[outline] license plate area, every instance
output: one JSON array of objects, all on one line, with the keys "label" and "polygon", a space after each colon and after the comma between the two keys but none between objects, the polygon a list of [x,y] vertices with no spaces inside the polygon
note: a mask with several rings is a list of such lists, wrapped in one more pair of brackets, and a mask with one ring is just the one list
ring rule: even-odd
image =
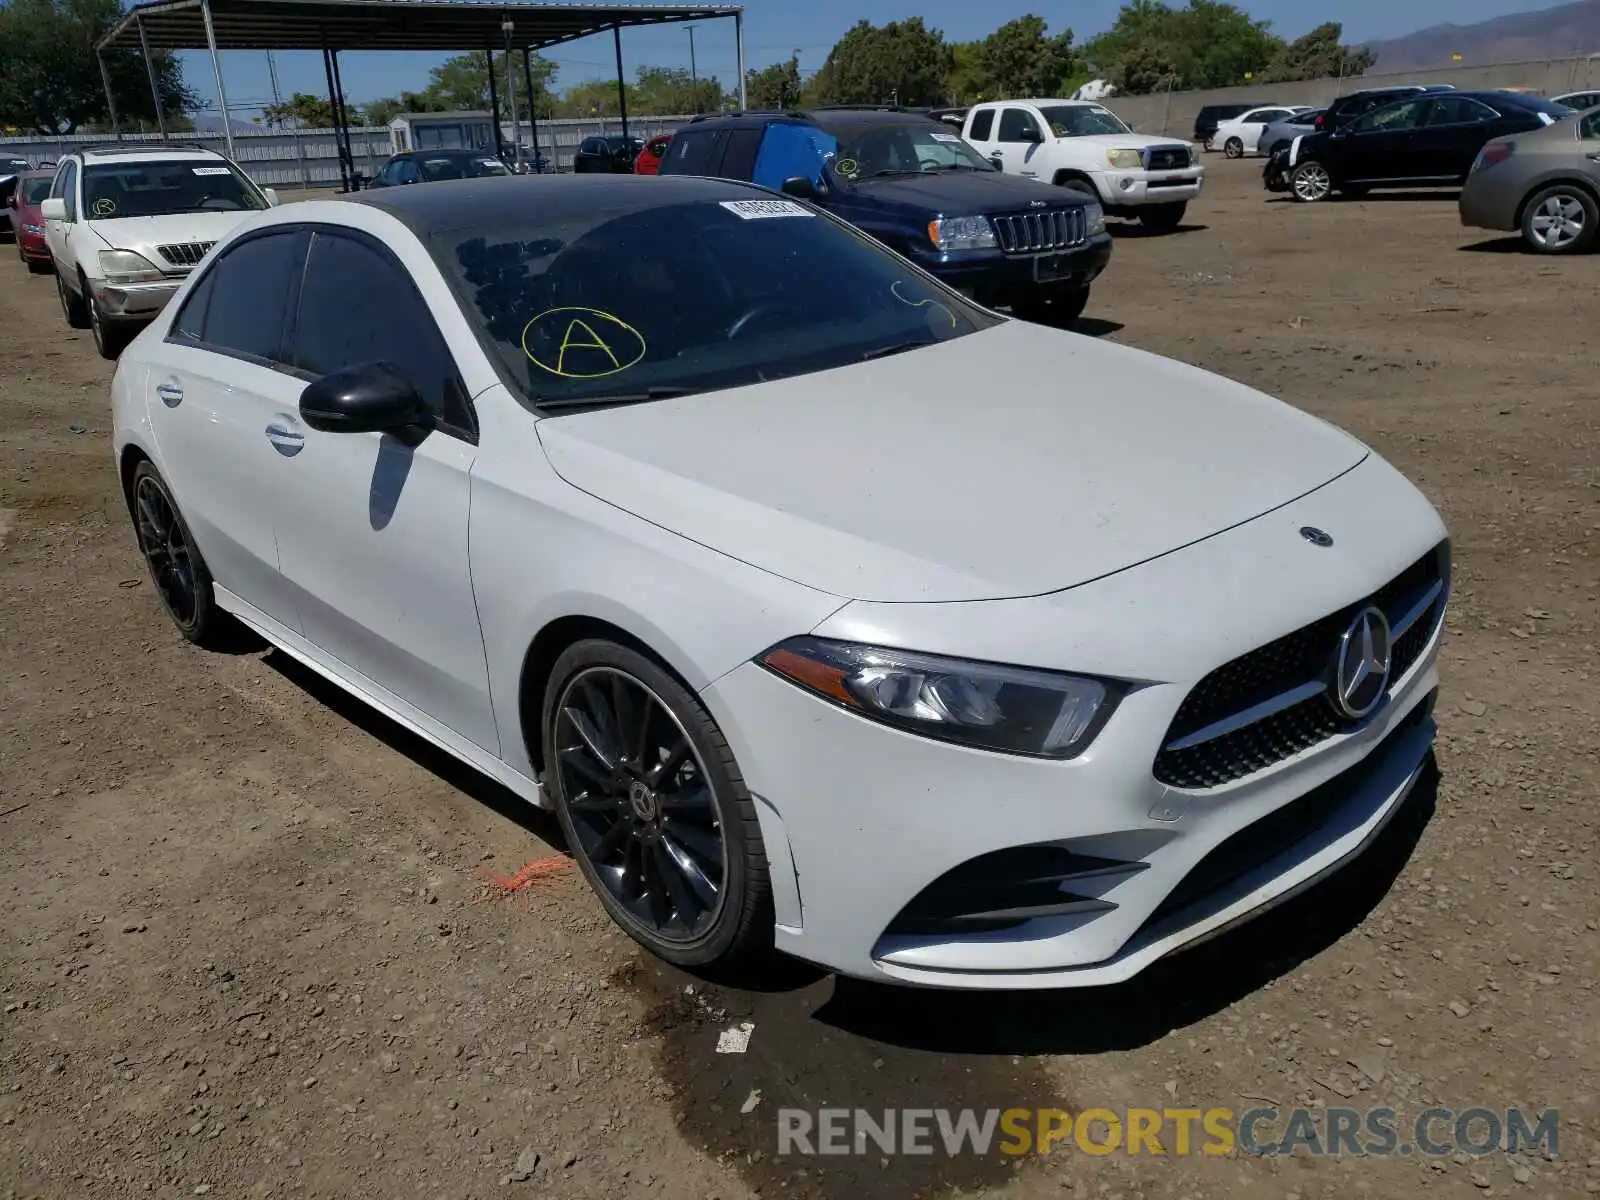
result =
[{"label": "license plate area", "polygon": [[1051,282],[1070,276],[1074,271],[1071,253],[1053,253],[1041,255],[1035,258],[1033,264],[1034,278],[1036,282]]}]

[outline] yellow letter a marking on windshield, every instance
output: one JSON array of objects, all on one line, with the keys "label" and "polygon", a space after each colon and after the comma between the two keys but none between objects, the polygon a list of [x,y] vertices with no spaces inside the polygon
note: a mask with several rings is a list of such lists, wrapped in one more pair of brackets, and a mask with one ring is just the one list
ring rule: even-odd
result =
[{"label": "yellow letter a marking on windshield", "polygon": [[[613,370],[621,370],[622,364],[608,344],[600,337],[588,323],[579,318],[573,318],[569,323],[559,350],[556,373],[565,375],[564,360],[569,348],[596,349],[604,353],[611,361]],[[575,340],[574,329],[581,329],[589,340],[585,341]]]}]

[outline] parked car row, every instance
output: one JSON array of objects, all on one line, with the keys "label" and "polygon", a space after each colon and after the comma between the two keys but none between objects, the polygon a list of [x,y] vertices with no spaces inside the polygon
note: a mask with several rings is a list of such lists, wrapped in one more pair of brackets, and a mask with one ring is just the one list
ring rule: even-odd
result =
[{"label": "parked car row", "polygon": [[1272,149],[1263,177],[1267,190],[1288,193],[1300,202],[1317,203],[1336,195],[1358,198],[1375,189],[1462,186],[1459,203],[1463,225],[1520,231],[1529,248],[1549,254],[1581,253],[1593,247],[1600,229],[1600,107],[1581,114],[1564,103],[1521,92],[1432,89],[1374,106],[1352,121],[1334,121]]}]

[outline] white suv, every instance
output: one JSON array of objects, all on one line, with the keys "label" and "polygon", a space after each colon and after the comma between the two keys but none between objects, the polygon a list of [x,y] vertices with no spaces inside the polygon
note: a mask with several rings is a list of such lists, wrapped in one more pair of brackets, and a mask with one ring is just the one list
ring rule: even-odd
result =
[{"label": "white suv", "polygon": [[230,159],[203,147],[145,143],[117,143],[81,149],[62,158],[42,209],[48,243],[56,268],[58,293],[67,322],[75,328],[91,327],[99,353],[113,359],[140,326],[156,316],[208,250],[247,214],[277,204],[275,192],[258,188]]},{"label": "white suv", "polygon": [[978,103],[968,111],[963,137],[1006,172],[1076,190],[1098,199],[1110,216],[1137,217],[1150,229],[1172,229],[1182,221],[1188,202],[1200,195],[1205,175],[1192,146],[1182,140],[1138,134],[1106,107],[1097,103],[1054,99]]}]

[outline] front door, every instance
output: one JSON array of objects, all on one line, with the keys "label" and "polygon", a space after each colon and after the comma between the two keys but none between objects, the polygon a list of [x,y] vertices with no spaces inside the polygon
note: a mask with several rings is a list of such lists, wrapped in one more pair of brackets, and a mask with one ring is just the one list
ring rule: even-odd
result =
[{"label": "front door", "polygon": [[1039,123],[1027,109],[1009,106],[1001,110],[996,138],[997,144],[991,149],[991,155],[998,156],[1006,172],[1037,179],[1039,172],[1037,154],[1043,141],[1044,135]]},{"label": "front door", "polygon": [[280,492],[275,503],[280,563],[308,642],[348,672],[436,722],[493,754],[500,746],[489,700],[487,670],[468,564],[469,474],[477,455],[475,419],[446,343],[399,255],[412,254],[412,269],[431,269],[418,246],[391,248],[354,230],[318,227],[313,235],[292,331],[293,364],[302,381],[372,362],[387,362],[402,370],[433,409],[439,425],[414,447],[386,433],[326,433],[295,421],[304,449],[282,464]]},{"label": "front door", "polygon": [[286,429],[304,384],[287,370],[283,345],[287,303],[305,253],[306,235],[293,229],[275,229],[230,244],[186,295],[164,341],[149,349],[147,370],[135,386],[143,387],[162,469],[173,494],[218,585],[291,631],[298,627],[295,606],[287,596],[280,569],[273,519],[284,488],[283,470],[298,450]]},{"label": "front door", "polygon": [[1377,109],[1346,126],[1345,136],[1339,139],[1341,144],[1338,178],[1340,182],[1371,183],[1404,181],[1418,178],[1418,166],[1410,152],[1410,142],[1421,124],[1427,105],[1427,100],[1415,99]]}]

